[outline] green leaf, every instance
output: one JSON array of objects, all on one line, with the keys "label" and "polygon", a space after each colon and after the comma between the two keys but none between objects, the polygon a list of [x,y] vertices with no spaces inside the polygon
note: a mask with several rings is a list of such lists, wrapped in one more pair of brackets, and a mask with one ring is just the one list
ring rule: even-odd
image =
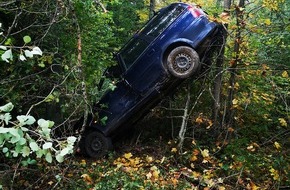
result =
[{"label": "green leaf", "polygon": [[45,66],[45,64],[43,63],[39,63],[38,66],[42,68],[46,67]]},{"label": "green leaf", "polygon": [[64,160],[64,156],[60,155],[62,154],[57,154],[56,156],[56,160],[60,163],[62,163]]},{"label": "green leaf", "polygon": [[12,111],[12,110],[14,106],[11,102],[6,104],[5,105],[0,107],[0,111],[3,112],[8,112]]},{"label": "green leaf", "polygon": [[33,57],[33,53],[29,50],[24,50],[24,53],[26,57],[31,58]]},{"label": "green leaf", "polygon": [[37,143],[35,142],[31,142],[30,141],[29,146],[31,149],[31,150],[35,152],[39,150],[39,147]]},{"label": "green leaf", "polygon": [[67,143],[70,144],[74,144],[77,138],[73,136],[71,136],[67,138]]},{"label": "green leaf", "polygon": [[21,146],[22,145],[26,144],[26,139],[24,138],[20,138],[18,142]]},{"label": "green leaf", "polygon": [[25,132],[29,131],[29,129],[25,127],[21,127],[20,129]]},{"label": "green leaf", "polygon": [[107,116],[103,117],[101,120],[101,124],[104,125],[105,125],[108,118]]},{"label": "green leaf", "polygon": [[28,158],[27,162],[29,163],[27,164],[33,165],[37,164],[37,161],[34,159],[32,159]]},{"label": "green leaf", "polygon": [[42,52],[40,48],[36,46],[36,47],[33,48],[31,52],[33,55],[41,55],[41,57],[43,53]]},{"label": "green leaf", "polygon": [[48,149],[52,147],[52,143],[50,142],[45,142],[47,143],[43,144],[43,149]]},{"label": "green leaf", "polygon": [[36,151],[36,158],[40,158],[44,155],[46,154],[47,150],[38,149],[40,150]]},{"label": "green leaf", "polygon": [[6,50],[1,56],[2,60],[8,62],[8,64],[10,59],[12,62],[13,59],[12,50],[10,49],[8,50]]},{"label": "green leaf", "polygon": [[69,153],[69,149],[67,147],[65,148],[62,150],[61,149],[60,155],[63,156],[67,155]]},{"label": "green leaf", "polygon": [[26,57],[24,55],[20,54],[19,57],[20,60],[22,61],[26,61]]},{"label": "green leaf", "polygon": [[6,153],[10,150],[6,147],[4,147],[2,150],[3,153]]},{"label": "green leaf", "polygon": [[45,158],[48,163],[52,163],[52,156],[50,152],[47,152],[45,156]]},{"label": "green leaf", "polygon": [[0,45],[0,49],[5,50],[7,50],[7,47],[5,46]]},{"label": "green leaf", "polygon": [[9,132],[12,136],[12,138],[10,140],[11,143],[14,144],[20,140],[20,138],[21,138],[18,130],[14,128],[10,128]]},{"label": "green leaf", "polygon": [[42,128],[49,128],[49,122],[48,121],[43,119],[39,119],[37,123],[38,123],[38,125]]},{"label": "green leaf", "polygon": [[28,146],[24,146],[22,150],[22,156],[24,157],[29,156],[30,152],[30,148]]},{"label": "green leaf", "polygon": [[21,116],[17,116],[17,120],[18,120],[21,126],[26,125],[31,125],[36,121],[34,117],[33,116],[19,115]]},{"label": "green leaf", "polygon": [[9,132],[11,130],[8,128],[0,127],[0,134],[4,134]]},{"label": "green leaf", "polygon": [[25,36],[24,35],[23,40],[26,44],[30,42],[31,42],[31,37],[29,36]]},{"label": "green leaf", "polygon": [[3,115],[4,114],[0,114],[0,120],[4,121],[7,126],[9,122],[12,118],[10,114],[11,113],[6,113]]}]

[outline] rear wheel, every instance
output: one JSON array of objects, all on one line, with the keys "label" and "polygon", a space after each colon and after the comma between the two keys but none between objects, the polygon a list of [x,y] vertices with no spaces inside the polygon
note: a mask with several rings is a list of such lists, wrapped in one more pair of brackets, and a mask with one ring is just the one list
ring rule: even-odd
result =
[{"label": "rear wheel", "polygon": [[167,66],[169,73],[178,78],[186,78],[192,75],[199,69],[200,63],[199,56],[197,52],[193,49],[187,46],[179,46],[172,50],[169,54],[167,58]]},{"label": "rear wheel", "polygon": [[112,143],[110,138],[106,137],[101,133],[97,131],[88,131],[90,132],[86,132],[84,139],[84,148],[87,156],[94,158],[99,158],[106,155],[111,148],[112,150]]}]

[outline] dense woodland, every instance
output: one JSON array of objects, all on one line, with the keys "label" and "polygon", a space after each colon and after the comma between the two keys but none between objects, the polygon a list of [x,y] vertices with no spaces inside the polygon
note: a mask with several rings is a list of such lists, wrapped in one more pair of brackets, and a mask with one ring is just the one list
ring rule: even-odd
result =
[{"label": "dense woodland", "polygon": [[106,157],[98,160],[87,158],[74,153],[80,134],[73,131],[73,126],[79,118],[91,112],[93,103],[98,101],[105,91],[114,86],[113,81],[106,79],[103,89],[98,88],[99,81],[104,77],[102,74],[106,68],[115,64],[113,53],[118,51],[127,40],[159,9],[173,2],[169,0],[17,0],[0,0],[0,85],[0,189],[171,189],[290,189],[290,76],[290,0],[206,0],[182,1],[196,4],[205,10],[211,19],[224,25],[223,44],[214,56],[209,71],[194,80],[185,81],[175,94],[166,98],[141,121],[137,123],[130,134],[115,144],[115,149]]}]

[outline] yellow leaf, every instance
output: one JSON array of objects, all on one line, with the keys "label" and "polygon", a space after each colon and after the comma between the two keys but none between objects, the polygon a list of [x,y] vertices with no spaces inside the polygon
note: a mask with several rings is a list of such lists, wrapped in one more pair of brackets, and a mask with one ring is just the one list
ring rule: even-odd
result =
[{"label": "yellow leaf", "polygon": [[283,71],[282,76],[282,77],[286,78],[290,77],[289,76],[287,71]]},{"label": "yellow leaf", "polygon": [[152,175],[152,173],[150,172],[147,174],[146,175],[147,179],[151,179]]},{"label": "yellow leaf", "polygon": [[204,158],[209,157],[209,150],[207,149],[205,149],[201,151],[201,153]]},{"label": "yellow leaf", "polygon": [[238,100],[237,99],[233,99],[232,102],[233,105],[237,105],[238,104]]},{"label": "yellow leaf", "polygon": [[146,160],[149,164],[150,163],[153,161],[153,158],[149,156],[146,156]]},{"label": "yellow leaf", "polygon": [[196,123],[201,124],[203,121],[202,117],[200,116],[196,118]]},{"label": "yellow leaf", "polygon": [[247,150],[252,151],[250,152],[254,152],[256,150],[253,145],[249,145],[247,148]]},{"label": "yellow leaf", "polygon": [[152,166],[150,169],[151,171],[149,175],[151,177],[149,178],[154,177],[155,179],[159,177],[160,170],[159,172],[159,170],[156,166]]},{"label": "yellow leaf", "polygon": [[49,181],[48,184],[48,185],[52,185],[54,182],[53,181]]},{"label": "yellow leaf", "polygon": [[81,176],[86,183],[88,184],[92,184],[92,180],[90,176],[87,174],[82,174]]},{"label": "yellow leaf", "polygon": [[190,160],[193,162],[197,160],[198,159],[197,156],[193,155]]},{"label": "yellow leaf", "polygon": [[272,177],[273,175],[273,179],[277,181],[279,180],[280,176],[279,177],[279,172],[272,167],[271,167],[269,171],[270,171],[271,175]]},{"label": "yellow leaf", "polygon": [[234,85],[235,90],[236,89],[239,89],[240,86],[238,82],[237,81]]},{"label": "yellow leaf", "polygon": [[178,181],[177,179],[172,177],[171,180],[172,183],[175,187],[177,185]]},{"label": "yellow leaf", "polygon": [[258,190],[259,188],[259,187],[255,185],[251,180],[250,183],[251,190]]},{"label": "yellow leaf", "polygon": [[158,178],[159,177],[159,173],[161,172],[155,170],[154,172],[153,170],[153,174],[152,174],[154,178]]},{"label": "yellow leaf", "polygon": [[271,20],[269,19],[265,19],[264,22],[266,25],[270,25],[271,24]]},{"label": "yellow leaf", "polygon": [[219,186],[218,189],[219,190],[225,190],[227,189],[223,186]]},{"label": "yellow leaf", "polygon": [[85,166],[86,164],[86,160],[82,159],[80,163],[80,165],[81,165]]},{"label": "yellow leaf", "polygon": [[171,151],[172,152],[176,153],[177,151],[177,149],[176,148],[172,148]]},{"label": "yellow leaf", "polygon": [[194,178],[195,179],[197,179],[202,175],[198,172],[194,171],[193,170],[192,175]]},{"label": "yellow leaf", "polygon": [[279,121],[281,126],[287,127],[287,123],[285,119],[284,118],[280,118],[278,119]]},{"label": "yellow leaf", "polygon": [[278,142],[274,142],[274,144],[275,148],[279,150],[280,148],[281,150],[281,146]]},{"label": "yellow leaf", "polygon": [[124,156],[126,159],[130,159],[133,155],[130,153],[125,153]]}]

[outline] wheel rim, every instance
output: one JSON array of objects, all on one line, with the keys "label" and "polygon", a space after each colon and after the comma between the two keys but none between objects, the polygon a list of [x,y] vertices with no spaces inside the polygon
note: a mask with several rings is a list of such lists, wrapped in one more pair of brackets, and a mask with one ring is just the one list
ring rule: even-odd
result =
[{"label": "wheel rim", "polygon": [[91,145],[91,147],[92,151],[97,152],[101,152],[103,148],[104,145],[102,141],[96,137],[96,138],[92,140]]},{"label": "wheel rim", "polygon": [[187,71],[191,68],[192,64],[192,57],[191,59],[190,55],[183,53],[179,53],[176,57],[174,61],[173,66],[174,70],[179,73],[183,73]]}]

